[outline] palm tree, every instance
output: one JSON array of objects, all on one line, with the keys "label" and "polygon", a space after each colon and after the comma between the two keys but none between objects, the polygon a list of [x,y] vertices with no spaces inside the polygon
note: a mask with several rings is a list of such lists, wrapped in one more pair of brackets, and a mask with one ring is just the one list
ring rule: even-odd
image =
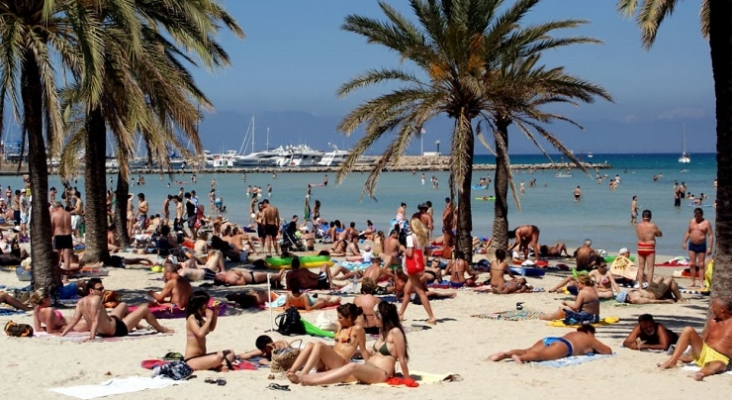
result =
[{"label": "palm tree", "polygon": [[[732,145],[732,71],[729,66],[732,62],[732,49],[729,44],[732,40],[732,0],[701,0],[701,32],[710,42],[712,69],[715,84],[717,136],[717,174],[718,184],[716,202],[719,206],[716,208],[714,270],[711,292],[713,297],[732,297],[732,243],[729,239],[732,235],[732,208],[728,206],[732,201],[732,155],[728,152]],[[674,0],[620,0],[617,7],[625,16],[635,16],[641,31],[643,48],[649,49],[654,43],[659,27],[665,18],[670,16],[678,2]]]},{"label": "palm tree", "polygon": [[[22,120],[23,144],[28,140],[28,161],[30,185],[32,191],[31,232],[31,253],[33,261],[33,283],[36,288],[50,289],[54,282],[54,268],[48,255],[52,253],[50,222],[48,203],[48,172],[47,157],[53,157],[60,145],[62,121],[57,97],[54,55],[58,55],[64,65],[79,62],[72,42],[93,54],[95,50],[86,43],[72,41],[69,29],[65,23],[63,9],[65,2],[59,1],[53,3],[37,0],[0,1],[0,110],[0,131],[5,113],[5,101],[9,99],[16,119]],[[79,21],[89,27],[88,19],[81,17]],[[87,71],[92,76],[95,71]]]},{"label": "palm tree", "polygon": [[[569,45],[587,43],[600,43],[595,39],[584,37],[556,38],[550,35],[553,31],[574,28],[587,22],[575,20],[563,20],[530,26],[520,29],[513,33],[509,47],[513,51],[497,53],[491,47],[484,58],[487,67],[483,82],[485,107],[482,116],[494,135],[494,152],[496,156],[494,220],[491,245],[492,249],[507,248],[508,215],[507,198],[510,183],[516,204],[520,208],[513,181],[508,153],[508,127],[513,124],[536,145],[551,162],[551,158],[537,139],[542,138],[586,172],[584,167],[558,139],[541,125],[555,121],[564,121],[579,126],[574,121],[561,115],[543,111],[542,106],[554,103],[568,103],[576,105],[580,102],[592,103],[597,96],[612,102],[611,96],[601,87],[567,74],[562,67],[548,68],[540,64],[541,51]],[[527,10],[538,1],[526,2]],[[479,138],[484,142],[479,125]]]},{"label": "palm tree", "polygon": [[458,197],[457,246],[469,259],[472,255],[472,239],[471,184],[475,139],[472,122],[483,111],[481,80],[484,74],[484,47],[488,45],[500,45],[506,42],[521,17],[527,1],[520,1],[499,14],[503,0],[409,0],[418,25],[408,20],[383,0],[378,3],[387,20],[383,21],[356,15],[348,16],[342,29],[364,36],[369,42],[384,46],[396,52],[401,58],[417,66],[424,78],[400,69],[372,69],[341,86],[337,92],[342,96],[363,87],[389,82],[397,83],[401,88],[368,101],[348,114],[339,125],[339,130],[349,135],[360,125],[364,125],[365,134],[354,147],[338,174],[339,181],[353,168],[356,161],[371,145],[390,131],[395,131],[396,135],[367,178],[364,193],[373,196],[380,172],[389,163],[396,162],[413,138],[419,137],[423,125],[437,115],[444,114],[455,121],[451,140],[450,197]]}]

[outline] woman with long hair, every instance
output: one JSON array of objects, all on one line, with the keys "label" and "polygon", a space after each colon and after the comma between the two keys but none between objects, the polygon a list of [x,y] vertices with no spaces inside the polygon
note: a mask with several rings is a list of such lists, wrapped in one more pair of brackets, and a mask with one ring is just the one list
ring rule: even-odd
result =
[{"label": "woman with long hair", "polygon": [[286,374],[292,382],[297,372],[302,369],[302,375],[307,375],[314,367],[318,371],[332,370],[347,364],[358,349],[366,362],[370,358],[365,345],[365,330],[355,322],[358,317],[363,314],[363,310],[351,302],[339,306],[337,310],[339,329],[334,338],[336,343],[332,346],[322,342],[312,342],[307,344]]},{"label": "woman with long hair", "polygon": [[349,363],[338,368],[325,372],[298,376],[293,374],[288,376],[293,383],[299,383],[303,385],[322,385],[356,380],[366,384],[382,383],[394,375],[395,369],[398,362],[405,377],[409,377],[408,360],[408,348],[406,336],[395,305],[387,302],[381,302],[373,309],[376,320],[381,324],[380,337],[373,345],[371,357],[364,363]]},{"label": "woman with long hair", "polygon": [[577,283],[579,291],[574,304],[570,304],[563,300],[562,305],[555,313],[549,314],[541,314],[539,319],[546,320],[556,320],[563,319],[573,324],[588,323],[597,323],[600,318],[600,298],[594,282],[588,274],[582,274],[577,277]]},{"label": "woman with long hair", "polygon": [[206,336],[215,330],[219,311],[219,307],[215,305],[212,309],[208,307],[210,296],[204,291],[198,290],[191,294],[186,311],[186,347],[184,360],[192,370],[217,370],[224,371],[233,369],[232,363],[235,358],[234,352],[230,350],[226,350],[219,352],[207,353],[206,342]]},{"label": "woman with long hair", "polygon": [[381,255],[384,251],[384,249],[385,235],[383,231],[379,230],[374,236],[373,241],[374,245],[373,246],[373,254],[377,255]]},{"label": "woman with long hair", "polygon": [[[428,242],[428,233],[426,228],[422,222],[416,218],[410,220],[411,233],[406,240],[406,246],[401,246],[401,250],[404,254],[403,263],[403,268],[405,273],[409,278],[404,289],[404,294],[399,315],[403,316],[411,299],[410,295],[413,291],[418,296],[428,316],[428,324],[436,324],[436,320],[433,314],[426,291],[426,287],[421,278],[424,273],[424,261],[425,257],[424,250]],[[418,272],[408,272],[407,263],[414,259],[414,262],[421,265]]]}]

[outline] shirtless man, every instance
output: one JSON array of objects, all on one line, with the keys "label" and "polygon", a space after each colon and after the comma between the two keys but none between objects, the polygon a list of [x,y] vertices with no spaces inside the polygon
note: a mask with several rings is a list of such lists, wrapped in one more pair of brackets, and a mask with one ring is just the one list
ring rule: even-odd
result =
[{"label": "shirtless man", "polygon": [[[477,275],[471,270],[470,266],[466,260],[463,251],[456,251],[453,259],[448,262],[445,273],[450,275],[450,286],[454,288],[460,288],[466,286],[474,286]],[[466,273],[468,276],[466,279]]]},{"label": "shirtless man", "polygon": [[179,275],[177,266],[167,263],[164,267],[164,273],[163,277],[165,284],[163,288],[160,292],[148,291],[148,294],[155,299],[155,305],[165,305],[174,304],[180,309],[186,309],[190,297],[192,293],[192,287],[189,281]]},{"label": "shirtless man", "polygon": [[374,256],[371,260],[372,264],[363,271],[363,279],[368,278],[372,279],[375,282],[379,282],[383,276],[385,276],[394,279],[394,274],[387,268],[382,268],[380,264],[381,264],[381,260],[379,256]]},{"label": "shirtless man", "polygon": [[[225,270],[224,257],[221,251],[214,250],[210,252],[205,264],[201,263],[194,257],[182,264],[177,265],[179,275],[186,278],[191,281],[214,280],[217,273],[223,272]],[[165,264],[175,264],[166,259]]]},{"label": "shirtless man", "polygon": [[580,201],[582,197],[582,193],[580,187],[581,186],[577,186],[573,193],[575,200],[576,201]]},{"label": "shirtless man", "polygon": [[702,337],[691,327],[686,327],[680,336],[673,354],[670,359],[658,366],[662,368],[674,368],[680,359],[687,362],[692,360],[683,358],[683,354],[689,345],[691,345],[694,363],[701,367],[701,371],[688,375],[698,381],[702,380],[707,376],[725,372],[732,356],[732,300],[726,297],[713,299],[711,307],[714,315],[708,322]]},{"label": "shirtless man", "polygon": [[[258,272],[250,271],[227,270],[227,271],[217,273],[214,278],[214,283],[217,284],[229,286],[242,286],[254,284],[259,284],[268,282],[267,277],[269,273],[257,271]],[[281,269],[277,274],[271,276],[271,280],[281,281],[285,274],[285,269]]]},{"label": "shirtless man", "polygon": [[650,210],[644,210],[642,213],[642,221],[636,225],[636,230],[638,238],[638,270],[637,281],[638,285],[643,286],[644,282],[650,284],[653,280],[655,260],[655,253],[656,237],[662,237],[662,232],[655,224],[651,222],[652,214]]},{"label": "shirtless man", "polygon": [[175,217],[173,227],[174,231],[183,231],[183,220],[184,206],[182,201],[180,197],[176,195],[177,196],[173,196],[173,200],[175,207]]},{"label": "shirtless man", "polygon": [[71,212],[71,227],[77,238],[81,237],[81,233],[82,217],[84,210],[83,202],[80,197],[80,193],[76,190],[73,195],[75,202],[74,206]]},{"label": "shirtless man", "polygon": [[407,207],[406,203],[401,202],[400,205],[397,209],[395,218],[398,223],[401,222],[406,221],[406,207]]},{"label": "shirtless man", "polygon": [[701,269],[700,280],[703,282],[705,274],[705,255],[712,255],[713,243],[714,239],[712,227],[709,221],[703,218],[703,210],[700,208],[694,208],[694,218],[690,221],[688,229],[682,242],[682,248],[686,249],[688,240],[688,248],[690,264],[691,282],[690,286],[695,287],[698,273]]},{"label": "shirtless man", "polygon": [[555,242],[552,246],[540,245],[540,253],[541,257],[561,257],[563,252],[565,256],[569,256],[567,251],[566,244],[562,242]]},{"label": "shirtless man", "polygon": [[636,224],[637,222],[638,207],[637,200],[637,196],[633,196],[632,198],[631,207],[631,216],[630,223],[632,224]]},{"label": "shirtless man", "polygon": [[585,239],[582,246],[577,249],[574,253],[576,260],[577,270],[582,271],[588,271],[592,270],[600,256],[591,246],[593,242],[589,239]]},{"label": "shirtless man", "polygon": [[169,194],[168,194],[166,198],[163,203],[162,207],[163,219],[162,224],[167,225],[169,224],[169,220],[170,212],[169,208],[170,202],[173,198],[173,196]]},{"label": "shirtless man", "polygon": [[526,259],[529,259],[529,251],[531,248],[534,252],[534,257],[537,262],[540,256],[539,245],[538,243],[540,232],[539,228],[533,225],[524,225],[514,229],[514,230],[508,232],[508,239],[515,239],[515,242],[507,250],[511,251],[518,246],[518,251],[523,253]]},{"label": "shirtless man", "polygon": [[238,234],[233,234],[233,230],[236,229],[238,233],[238,228],[232,228],[230,225],[225,228],[222,236],[222,240],[228,243],[233,249],[235,253],[239,254],[239,261],[243,262],[247,262],[248,253],[244,251],[242,240],[242,235]]},{"label": "shirtless man", "polygon": [[453,206],[451,202],[449,197],[445,197],[445,208],[443,212],[442,218],[443,232],[447,229],[451,231],[453,227],[453,222],[454,218],[453,211]]},{"label": "shirtless man", "polygon": [[[279,254],[279,245],[277,239],[277,237],[281,223],[279,212],[277,208],[269,204],[269,201],[266,199],[262,201],[263,207],[262,215],[265,238],[265,244],[268,254],[273,255]],[[274,253],[272,252],[274,247]]]},{"label": "shirtless man", "polygon": [[390,233],[389,237],[386,238],[384,242],[384,252],[380,256],[384,261],[384,266],[389,269],[392,265],[401,266],[401,261],[399,255],[400,244],[398,239],[399,233],[397,229],[393,229]]},{"label": "shirtless man", "polygon": [[[60,253],[63,259],[63,269],[67,271],[71,269],[71,255],[73,248],[71,221],[71,214],[65,210],[62,202],[56,202],[51,213],[51,225],[53,236],[53,242],[54,250]],[[62,274],[63,284],[67,283],[68,279],[66,275]]]},{"label": "shirtless man", "polygon": [[161,326],[150,311],[147,305],[139,306],[134,312],[129,312],[125,303],[121,303],[108,315],[103,305],[104,288],[101,279],[93,278],[88,281],[89,294],[78,301],[74,315],[60,335],[65,336],[83,318],[89,328],[90,335],[88,340],[94,340],[97,335],[104,337],[116,337],[127,336],[131,330],[136,329],[139,323],[144,319],[160,333],[173,333],[171,329]]},{"label": "shirtless man", "polygon": [[647,289],[634,289],[619,292],[616,298],[616,302],[620,303],[641,304],[671,304],[675,302],[673,299],[665,298],[670,292],[677,301],[687,301],[682,296],[679,290],[678,285],[672,277],[664,278],[658,275],[654,281],[648,285]]},{"label": "shirtless man", "polygon": [[505,261],[506,257],[506,251],[502,249],[496,249],[495,254],[496,259],[491,263],[490,268],[490,276],[491,278],[490,283],[492,287],[496,289],[500,289],[504,287],[507,281],[505,280],[504,275],[508,274],[512,279],[515,278],[509,267],[507,262]]}]

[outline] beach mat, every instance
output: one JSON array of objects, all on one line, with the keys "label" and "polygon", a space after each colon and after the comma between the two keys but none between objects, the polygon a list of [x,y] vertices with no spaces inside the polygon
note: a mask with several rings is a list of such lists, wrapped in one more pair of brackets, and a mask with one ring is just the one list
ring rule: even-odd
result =
[{"label": "beach mat", "polygon": [[[611,316],[613,317],[606,317],[600,320],[598,323],[592,324],[593,327],[596,327],[605,325],[609,325],[617,323],[620,321],[620,317]],[[581,326],[580,324],[574,325],[566,325],[563,320],[557,320],[553,321],[547,322],[547,326],[565,328],[577,328]]]},{"label": "beach mat", "polygon": [[[434,384],[442,382],[448,382],[461,381],[462,377],[458,374],[437,374],[418,371],[410,371],[409,377],[417,384],[410,387],[416,387],[420,385],[425,385]],[[373,384],[369,386],[394,387],[404,387],[405,385],[403,375],[398,374],[386,382]],[[351,385],[362,384],[355,380],[351,382],[333,384],[333,386]]]},{"label": "beach mat", "polygon": [[[691,364],[686,364],[682,366],[681,370],[686,371],[693,372],[697,372],[701,370],[701,367],[693,363],[689,363]],[[728,369],[724,374],[731,375],[732,375],[732,371]]]},{"label": "beach mat", "polygon": [[0,316],[6,316],[21,315],[26,314],[26,311],[19,310],[14,308],[4,307],[0,307]]},{"label": "beach mat", "polygon": [[594,361],[614,356],[614,353],[609,355],[593,354],[589,355],[577,356],[566,357],[561,359],[548,361],[532,362],[529,364],[540,366],[555,368],[560,368],[575,365],[581,364],[587,362]]},{"label": "beach mat", "polygon": [[[492,286],[488,285],[485,285],[477,287],[471,289],[478,293],[493,293],[493,289]],[[541,293],[545,292],[545,289],[541,287],[533,287],[531,291],[529,292],[524,292],[508,293],[511,294],[518,294],[537,293]]]},{"label": "beach mat", "polygon": [[[175,305],[159,305],[155,306],[149,307],[150,312],[158,319],[169,319],[186,318],[186,311],[179,308]],[[215,304],[219,306],[219,312],[218,316],[225,316],[228,309],[227,304],[211,298],[209,302],[208,308],[213,308]],[[137,309],[137,306],[131,306],[127,309],[131,312]]]},{"label": "beach mat", "polygon": [[[149,359],[141,361],[141,367],[147,369],[151,370],[157,367],[165,365],[171,362],[166,360],[160,359]],[[234,371],[245,371],[243,370],[255,371],[259,369],[258,365],[248,361],[239,361],[233,365],[234,367]]]},{"label": "beach mat", "polygon": [[[97,337],[94,341],[115,341],[130,340],[148,337],[159,337],[172,335],[172,333],[161,333],[154,330],[140,329],[130,332],[127,336],[115,337]],[[34,337],[45,339],[53,339],[61,341],[76,342],[84,342],[89,336],[89,332],[70,332],[65,336],[50,334],[43,332],[35,332]]]},{"label": "beach mat", "polygon": [[92,399],[127,393],[133,393],[148,390],[162,389],[167,387],[187,383],[184,381],[176,381],[171,379],[159,377],[148,377],[132,376],[134,377],[110,379],[97,385],[88,385],[74,386],[62,388],[51,388],[46,390],[79,399]]},{"label": "beach mat", "polygon": [[526,310],[507,310],[509,311],[496,312],[492,313],[476,314],[472,315],[472,317],[487,319],[510,321],[520,321],[538,319],[541,313],[540,311]]}]

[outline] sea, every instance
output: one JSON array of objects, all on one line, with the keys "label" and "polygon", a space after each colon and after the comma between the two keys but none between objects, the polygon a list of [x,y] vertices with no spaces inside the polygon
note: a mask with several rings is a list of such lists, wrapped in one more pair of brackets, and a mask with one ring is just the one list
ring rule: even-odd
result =
[{"label": "sea", "polygon": [[[686,254],[680,246],[694,209],[689,199],[683,199],[681,207],[673,207],[673,182],[685,183],[688,191],[697,196],[703,193],[710,198],[703,203],[711,205],[715,198],[716,154],[692,154],[690,164],[678,164],[679,154],[594,154],[592,158],[584,157],[585,162],[610,164],[613,168],[597,170],[601,176],[608,175],[600,185],[596,182],[594,169],[587,174],[576,168],[571,171],[571,177],[556,177],[556,170],[537,171],[513,170],[517,191],[522,180],[526,187],[525,194],[519,194],[520,208],[515,204],[509,191],[509,228],[529,223],[540,228],[540,244],[563,242],[570,248],[577,248],[587,237],[593,241],[593,247],[615,255],[621,247],[628,247],[634,254],[637,242],[634,227],[630,222],[630,207],[632,196],[637,196],[640,210],[652,210],[653,220],[664,234],[657,243],[657,254],[671,257]],[[178,173],[173,176],[145,175],[146,184],[130,187],[131,192],[145,194],[150,203],[150,213],[161,213],[163,201],[167,194],[176,194],[181,186],[186,191],[194,190],[210,215],[208,195],[215,178],[217,195],[221,196],[228,211],[222,216],[237,223],[246,225],[249,219],[247,185],[260,186],[273,205],[279,208],[283,221],[289,221],[293,215],[303,216],[307,183],[312,183],[311,209],[315,199],[322,203],[321,216],[328,221],[338,219],[345,223],[355,222],[358,229],[365,228],[367,219],[373,221],[377,230],[387,231],[401,202],[406,203],[409,216],[420,202],[431,201],[438,221],[449,193],[447,172],[427,172],[425,182],[421,183],[421,172],[385,172],[381,174],[374,199],[363,193],[363,186],[368,173],[351,172],[339,184],[334,173],[328,174],[329,184],[321,187],[325,173],[278,173],[277,175],[249,172],[244,180],[243,174],[225,173],[199,173],[195,184],[191,182],[191,175]],[[491,237],[494,208],[494,201],[472,200],[473,236]],[[543,155],[510,155],[512,165],[547,163]],[[10,184],[13,189],[21,187],[22,179],[17,175],[0,177],[3,190]],[[490,155],[476,155],[474,164],[494,164],[496,159]],[[476,186],[480,177],[493,177],[495,170],[473,172],[473,182]],[[473,198],[493,195],[493,184],[486,190],[473,190]],[[703,207],[704,215],[714,225],[715,211],[712,206]],[[609,180],[617,175],[622,181],[616,190],[608,189]],[[50,176],[49,186],[62,187],[59,176]],[[574,201],[573,192],[579,185],[583,195],[582,201]],[[83,180],[79,178],[74,184],[84,194]],[[435,190],[430,183],[432,175],[437,178],[439,185]],[[116,188],[116,175],[107,177],[113,181],[110,187]],[[273,185],[271,197],[267,196],[267,184]],[[536,187],[528,187],[531,179],[536,179]]]}]

